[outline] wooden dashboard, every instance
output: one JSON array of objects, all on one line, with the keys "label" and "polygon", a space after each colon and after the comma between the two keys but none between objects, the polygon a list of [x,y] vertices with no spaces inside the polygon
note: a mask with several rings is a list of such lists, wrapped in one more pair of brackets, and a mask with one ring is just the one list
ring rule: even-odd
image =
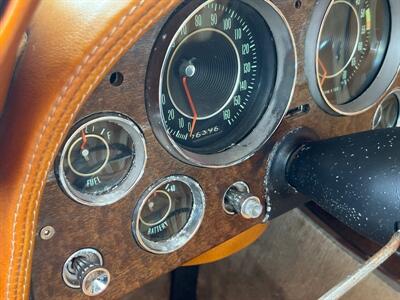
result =
[{"label": "wooden dashboard", "polygon": [[[133,119],[143,131],[148,157],[143,176],[128,195],[114,204],[101,207],[90,207],[72,201],[61,189],[52,171],[47,179],[40,211],[32,271],[32,295],[34,299],[86,299],[85,295],[65,285],[60,274],[66,258],[80,248],[95,248],[103,254],[105,267],[110,271],[112,278],[109,288],[98,299],[118,299],[164,273],[171,271],[189,260],[222,243],[255,225],[262,222],[263,216],[253,220],[247,220],[238,215],[227,215],[222,208],[223,196],[229,186],[238,181],[243,181],[248,184],[252,193],[261,199],[265,199],[263,181],[268,156],[275,143],[290,130],[299,127],[308,127],[314,130],[320,138],[328,138],[371,129],[372,120],[378,103],[371,109],[357,116],[333,116],[323,111],[313,100],[304,70],[305,60],[305,40],[313,11],[320,3],[312,1],[273,0],[274,3],[287,20],[295,41],[297,56],[297,78],[289,112],[303,105],[309,105],[308,111],[286,116],[277,130],[267,143],[249,159],[234,166],[216,169],[196,167],[182,162],[174,157],[162,147],[155,135],[149,122],[145,104],[145,80],[152,47],[167,18],[159,22],[134,45],[112,69],[83,106],[76,120],[96,112],[113,111],[122,113]],[[203,189],[206,199],[206,206],[204,218],[198,231],[187,245],[175,252],[163,255],[152,254],[139,247],[131,232],[131,220],[133,211],[138,200],[147,187],[161,178],[177,174],[187,175],[195,179]],[[56,232],[51,239],[45,240],[40,238],[40,230],[47,226],[52,226]],[[111,75],[116,72],[122,73],[123,79],[119,85],[112,84]],[[400,86],[400,77],[396,78],[381,99]],[[398,272],[395,279],[400,279]]]}]

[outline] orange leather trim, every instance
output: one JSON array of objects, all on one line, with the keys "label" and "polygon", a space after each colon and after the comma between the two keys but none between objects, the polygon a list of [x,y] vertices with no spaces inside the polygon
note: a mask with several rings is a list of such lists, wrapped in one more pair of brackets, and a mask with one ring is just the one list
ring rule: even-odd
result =
[{"label": "orange leather trim", "polygon": [[120,58],[152,25],[177,4],[178,0],[120,0],[116,1],[104,0],[48,0],[41,3],[33,20],[28,44],[22,57],[10,89],[9,100],[0,123],[0,208],[0,299],[28,299],[30,280],[32,253],[34,246],[39,205],[45,181],[55,155],[78,111],[91,93],[110,69]]},{"label": "orange leather trim", "polygon": [[252,244],[254,242],[264,233],[268,226],[267,224],[258,224],[245,231],[229,240],[211,249],[197,257],[185,263],[184,266],[199,265],[203,264],[210,263],[220,260],[236,253]]},{"label": "orange leather trim", "polygon": [[0,94],[0,112],[1,114],[12,75],[17,54],[19,44],[23,35],[39,1],[40,0],[11,0],[7,5],[4,14],[0,18]]}]

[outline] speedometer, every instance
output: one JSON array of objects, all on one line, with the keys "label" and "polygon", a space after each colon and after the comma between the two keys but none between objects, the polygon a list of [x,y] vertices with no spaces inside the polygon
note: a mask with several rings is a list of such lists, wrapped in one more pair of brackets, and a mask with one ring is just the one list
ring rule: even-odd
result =
[{"label": "speedometer", "polygon": [[[240,2],[231,4],[215,1],[204,6],[185,22],[170,46],[170,52],[164,63],[163,80],[161,86],[161,108],[163,121],[168,132],[177,143],[188,149],[202,153],[211,153],[225,149],[239,140],[253,127],[265,109],[275,82],[276,66],[276,51],[273,37],[263,18],[249,6]],[[263,68],[264,63],[267,67]]]},{"label": "speedometer", "polygon": [[[148,71],[147,86],[147,101],[149,117],[152,123],[154,131],[166,148],[190,163],[205,165],[229,165],[237,162],[252,154],[273,132],[283,116],[291,96],[295,74],[295,54],[291,35],[286,23],[275,7],[267,2],[261,0],[241,1],[237,0],[215,0],[206,2],[196,1],[189,2],[182,7],[168,20],[155,44]],[[247,148],[243,148],[238,152],[238,146],[248,138]],[[225,157],[216,160],[215,154],[226,153]],[[274,109],[279,113],[266,119]],[[277,104],[276,94],[283,93]],[[287,68],[286,78],[282,77],[284,68]],[[161,62],[161,69],[157,66],[156,62]],[[154,74],[160,74],[154,81]],[[166,136],[168,143],[163,142]]]}]

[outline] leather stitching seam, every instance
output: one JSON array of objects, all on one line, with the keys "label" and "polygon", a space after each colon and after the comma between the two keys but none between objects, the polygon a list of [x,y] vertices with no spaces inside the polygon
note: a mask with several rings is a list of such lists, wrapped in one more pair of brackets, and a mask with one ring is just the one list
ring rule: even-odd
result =
[{"label": "leather stitching seam", "polygon": [[[113,56],[112,56],[108,62],[98,74],[92,84],[90,84],[86,91],[82,96],[77,104],[77,106],[66,123],[63,130],[66,130],[73,118],[75,114],[80,108],[83,101],[92,89],[94,84],[105,72],[108,67],[114,63],[117,58],[119,58],[123,51],[127,48],[126,45],[130,45],[143,31],[145,29],[154,22],[154,20],[164,13],[164,12],[170,5],[159,10],[158,14],[154,17],[149,20],[143,27],[139,29],[133,37],[126,43],[125,42],[125,47],[121,47],[119,51]],[[44,176],[40,186],[41,186],[37,193],[34,209],[32,222],[30,239],[29,244],[28,257],[30,257],[31,252],[33,245],[33,234],[35,222],[35,218],[39,202],[39,196],[45,181],[46,176]],[[26,274],[28,270],[29,264],[27,264],[25,268],[24,276],[23,295],[23,300],[26,294],[25,292],[27,284],[26,283],[28,277]],[[84,85],[88,80],[85,80],[81,85],[81,87],[70,97],[72,98],[82,90]],[[46,170],[48,170],[52,161],[53,160],[49,160],[46,166]],[[120,38],[122,40],[128,31],[127,29]],[[52,151],[50,158],[54,156],[56,149]],[[103,58],[108,54],[112,52],[110,50],[103,55]],[[139,6],[143,4],[144,0],[142,0]],[[80,65],[80,69],[83,67]]]},{"label": "leather stitching seam", "polygon": [[[52,120],[58,107],[71,87],[74,81],[80,74],[84,65],[86,65],[92,56],[97,53],[112,36],[116,32],[118,28],[123,26],[128,17],[134,13],[138,7],[144,3],[144,0],[141,0],[139,4],[135,4],[120,20],[118,24],[109,32],[107,36],[102,39],[99,44],[95,46],[89,54],[85,56],[80,65],[76,69],[74,73],[66,83],[51,110],[50,114],[42,128],[37,142],[36,143],[34,149],[23,184],[21,188],[20,196],[17,203],[17,208],[14,217],[11,261],[9,268],[7,283],[7,298],[9,298],[11,278],[11,273],[13,264],[15,248],[15,240],[17,221],[22,198],[24,192],[32,169],[33,161],[34,161],[46,128],[47,126]],[[72,113],[65,126],[64,130],[68,127],[70,122],[88,94],[94,86],[91,84],[79,100],[75,109]],[[109,66],[119,57],[126,47],[120,46],[121,48],[103,68],[93,82],[97,82]],[[28,258],[29,260],[33,244],[33,234],[39,199],[39,197],[36,197],[35,206],[33,214],[31,238],[29,244]],[[168,6],[160,10],[158,14],[153,18],[132,37],[126,45],[130,45],[137,37],[146,28],[165,11]],[[29,265],[27,264],[24,275],[25,277],[23,289],[23,300],[25,295],[27,276],[26,275]],[[43,179],[37,194],[39,194],[43,187],[45,179]],[[130,28],[128,28],[123,33],[122,31],[120,40],[124,37]],[[52,161],[49,160],[46,166],[47,171]],[[71,98],[82,90],[78,89],[71,97]],[[56,150],[53,150],[51,158],[53,156]],[[20,262],[17,268],[17,273],[20,267]],[[111,48],[104,56],[111,52]],[[85,82],[81,83],[83,87]]]}]

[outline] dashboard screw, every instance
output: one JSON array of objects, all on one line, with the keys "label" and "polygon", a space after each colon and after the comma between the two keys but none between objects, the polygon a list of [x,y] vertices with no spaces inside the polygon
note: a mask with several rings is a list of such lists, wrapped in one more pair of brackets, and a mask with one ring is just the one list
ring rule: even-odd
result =
[{"label": "dashboard screw", "polygon": [[47,240],[51,239],[54,235],[55,233],[55,229],[51,226],[44,226],[40,231],[40,236],[42,240]]}]

